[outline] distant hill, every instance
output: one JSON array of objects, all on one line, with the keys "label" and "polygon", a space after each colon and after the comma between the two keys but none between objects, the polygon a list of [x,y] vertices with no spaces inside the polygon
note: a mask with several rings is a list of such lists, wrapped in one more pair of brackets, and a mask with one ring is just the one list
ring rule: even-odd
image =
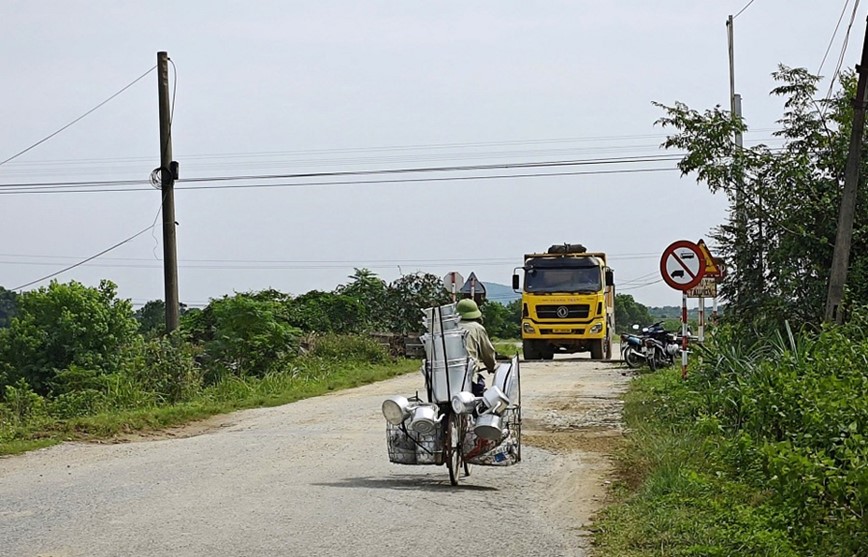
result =
[{"label": "distant hill", "polygon": [[487,300],[497,302],[506,305],[513,301],[521,298],[521,294],[513,291],[511,286],[496,283],[482,282],[486,290],[486,296]]},{"label": "distant hill", "polygon": [[[681,319],[681,306],[663,306],[661,307],[648,307],[649,314],[653,317],[659,319]],[[688,319],[694,319],[698,318],[699,310],[695,307],[688,309]],[[706,315],[710,317],[712,310],[712,304],[708,301],[706,301]],[[724,312],[725,304],[720,304],[718,308],[718,313],[722,315]]]}]

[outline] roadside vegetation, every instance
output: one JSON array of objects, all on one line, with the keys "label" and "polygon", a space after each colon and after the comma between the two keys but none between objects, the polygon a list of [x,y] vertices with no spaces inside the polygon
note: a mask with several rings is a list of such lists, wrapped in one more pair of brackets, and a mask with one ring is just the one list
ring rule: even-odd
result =
[{"label": "roadside vegetation", "polygon": [[[868,188],[860,186],[842,325],[822,324],[828,276],[834,246],[856,80],[851,73],[842,77],[840,90],[828,99],[816,100],[818,78],[805,71],[781,66],[774,75],[781,83],[772,93],[783,97],[785,109],[778,135],[784,147],[773,150],[764,145],[736,149],[731,139],[734,131],[747,129],[744,123],[719,107],[699,113],[680,103],[661,107],[666,114],[659,123],[677,130],[664,145],[688,152],[678,166],[716,191],[725,192],[738,210],[715,232],[716,252],[726,257],[730,271],[721,288],[728,302],[722,325],[713,330],[704,347],[695,347],[687,380],[681,380],[679,368],[639,375],[633,382],[624,407],[627,432],[611,506],[597,518],[595,539],[598,556],[852,556],[868,554],[868,438],[868,308],[861,306],[868,292]],[[742,199],[736,207],[735,183],[740,183]],[[862,173],[868,171],[868,156],[863,152]]]},{"label": "roadside vegetation", "polygon": [[176,425],[241,408],[281,404],[333,390],[360,385],[418,369],[418,361],[396,357],[402,334],[421,330],[421,308],[446,302],[439,278],[425,274],[405,275],[390,285],[363,269],[333,292],[311,292],[295,297],[272,290],[234,295],[212,300],[205,309],[184,311],[179,330],[165,337],[163,302],[152,302],[135,313],[129,301],[117,298],[115,285],[105,280],[94,289],[75,282],[57,283],[18,295],[0,290],[3,325],[0,329],[0,455],[16,453],[70,439],[103,438],[122,433]]},{"label": "roadside vegetation", "polygon": [[863,432],[868,419],[868,382],[865,375],[868,358],[868,314],[864,310],[850,325],[816,331],[748,333],[732,326],[719,329],[703,353],[703,363],[692,366],[686,382],[680,379],[680,369],[673,368],[637,377],[626,402],[625,419],[630,433],[620,461],[620,482],[613,493],[620,502],[606,510],[597,525],[598,554],[607,556],[756,555],[768,556],[863,555],[868,545],[868,444]]}]

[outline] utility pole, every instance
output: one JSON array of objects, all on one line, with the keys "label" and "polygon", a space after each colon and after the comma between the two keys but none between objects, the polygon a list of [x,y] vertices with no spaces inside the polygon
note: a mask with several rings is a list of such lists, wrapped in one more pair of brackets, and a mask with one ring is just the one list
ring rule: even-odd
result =
[{"label": "utility pole", "polygon": [[860,64],[855,67],[858,74],[857,90],[853,103],[854,109],[848,155],[845,172],[836,238],[831,269],[825,314],[825,322],[843,323],[844,313],[841,307],[848,270],[855,210],[859,180],[859,168],[861,160],[866,104],[866,79],[868,79],[868,26],[866,28]]},{"label": "utility pole", "polygon": [[[729,71],[730,93],[731,113],[734,118],[741,118],[742,112],[741,95],[735,92],[734,46],[733,16],[731,14],[727,20]],[[737,172],[735,187],[735,207],[737,230],[741,233],[746,233],[746,228],[745,212],[743,205],[743,196],[741,178]],[[743,146],[743,135],[741,131],[735,131],[734,140],[737,152],[742,150]]]},{"label": "utility pole", "polygon": [[174,184],[177,165],[172,161],[171,116],[168,71],[168,52],[157,52],[157,69],[159,101],[160,149],[160,171],[162,198],[162,213],[164,256],[164,271],[166,326],[167,333],[174,331],[179,326],[179,311],[180,307],[178,285],[174,198]]}]

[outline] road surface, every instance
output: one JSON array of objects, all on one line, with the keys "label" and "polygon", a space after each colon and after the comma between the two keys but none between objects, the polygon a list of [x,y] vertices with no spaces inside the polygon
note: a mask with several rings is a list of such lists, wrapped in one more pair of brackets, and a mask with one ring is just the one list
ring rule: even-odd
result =
[{"label": "road surface", "polygon": [[475,467],[457,488],[450,485],[446,466],[402,466],[388,463],[380,404],[388,394],[411,394],[422,387],[421,375],[413,374],[280,407],[243,411],[148,438],[111,443],[70,443],[0,460],[0,556],[89,556],[300,556],[463,555],[586,556],[589,520],[603,505],[612,468],[608,455],[620,433],[620,398],[628,380],[621,365],[570,357],[548,362],[521,363],[524,426],[522,463],[508,468]]}]

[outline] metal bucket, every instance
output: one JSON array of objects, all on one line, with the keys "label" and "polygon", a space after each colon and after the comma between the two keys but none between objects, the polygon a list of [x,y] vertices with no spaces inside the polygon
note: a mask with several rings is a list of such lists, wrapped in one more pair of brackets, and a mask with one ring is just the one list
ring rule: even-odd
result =
[{"label": "metal bucket", "polygon": [[422,310],[424,318],[430,323],[438,320],[438,313],[444,320],[451,317],[458,317],[457,310],[457,303],[447,304],[442,306],[426,308]]},{"label": "metal bucket", "polygon": [[467,358],[452,360],[445,362],[428,362],[427,371],[431,388],[432,401],[439,403],[451,403],[452,397],[463,391],[471,391],[472,369]]},{"label": "metal bucket", "polygon": [[442,319],[442,327],[441,324],[441,319],[434,318],[433,320],[429,320],[427,317],[423,317],[422,322],[424,327],[429,331],[433,333],[439,333],[443,331],[453,331],[459,329],[460,316],[456,315],[444,316]]},{"label": "metal bucket", "polygon": [[439,362],[446,360],[465,359],[467,355],[465,343],[465,339],[467,332],[460,328],[459,330],[447,331],[440,333],[423,335],[420,339],[424,347],[428,361]]}]

